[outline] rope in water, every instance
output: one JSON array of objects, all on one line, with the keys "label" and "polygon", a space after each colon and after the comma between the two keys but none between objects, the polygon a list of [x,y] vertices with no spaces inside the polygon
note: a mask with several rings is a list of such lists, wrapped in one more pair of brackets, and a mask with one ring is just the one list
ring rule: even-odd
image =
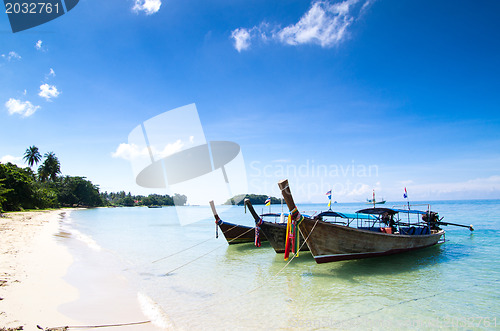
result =
[{"label": "rope in water", "polygon": [[271,280],[278,276],[282,271],[286,269],[293,259],[297,257],[299,252],[306,243],[309,237],[313,232],[319,220],[320,219],[317,219],[314,224],[314,225],[309,234],[300,247],[297,251],[297,254],[294,254],[291,259],[289,259],[287,263],[275,274],[273,275],[267,280],[260,285],[247,292],[240,295],[240,296],[247,295],[253,292],[254,292],[268,284],[270,280]]},{"label": "rope in water", "polygon": [[[213,237],[212,236],[202,241],[186,248],[171,254],[150,262],[151,264],[156,263],[169,258],[176,255],[186,251],[203,244],[213,239]],[[148,265],[150,263],[145,263],[143,264],[138,265],[125,269],[126,270],[127,270],[135,268],[142,266]],[[232,227],[227,231],[230,231],[239,225],[236,225]],[[232,240],[239,238],[239,237],[235,238]]]},{"label": "rope in water", "polygon": [[[236,295],[228,297],[219,298],[218,300],[215,300],[215,302],[219,301],[223,301],[226,303],[230,301],[235,300],[243,296],[246,296],[260,289],[269,284],[270,281],[276,277],[282,272],[284,271],[297,255],[295,253],[280,270],[270,277],[264,282],[252,289],[246,292]],[[187,314],[200,308],[201,307],[207,307],[206,303],[200,303],[199,305],[191,306],[189,310],[182,313]],[[309,234],[302,244],[300,249],[306,244],[307,240],[314,230],[319,220],[317,219]],[[214,302],[210,303],[210,307],[214,307]]]},{"label": "rope in water", "polygon": [[213,239],[213,237],[211,237],[201,242],[186,248],[177,252],[166,256],[156,260],[155,260],[150,263],[156,263],[160,261],[164,260],[171,257],[188,250],[200,245],[208,241]]},{"label": "rope in water", "polygon": [[[165,275],[168,275],[175,271],[180,269],[202,258],[220,248],[227,245],[223,244],[222,244],[202,255],[194,259],[187,262],[182,265],[167,272]],[[254,228],[250,228],[250,229],[246,231],[234,238],[228,241],[228,243],[230,243],[235,240],[251,231],[254,231]],[[233,229],[234,227],[230,228]]]},{"label": "rope in water", "polygon": [[[150,263],[155,263],[166,259],[171,257],[188,250],[200,245],[213,239],[213,237],[210,237],[210,238],[191,246],[172,254],[166,256],[156,260],[155,260]],[[230,231],[239,225],[234,225],[233,227],[229,228],[228,232],[229,231]],[[236,239],[240,237],[239,235],[238,237],[234,238],[228,242],[231,242]],[[244,234],[246,234],[245,232]]]}]

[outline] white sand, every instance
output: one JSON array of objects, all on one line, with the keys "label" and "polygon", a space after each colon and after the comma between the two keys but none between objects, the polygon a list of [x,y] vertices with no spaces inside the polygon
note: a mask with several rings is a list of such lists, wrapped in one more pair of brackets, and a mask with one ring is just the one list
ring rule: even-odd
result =
[{"label": "white sand", "polygon": [[[37,324],[44,328],[64,326],[83,326],[145,321],[149,319],[141,312],[136,293],[122,276],[110,274],[108,268],[100,268],[101,256],[94,259],[85,252],[72,256],[68,247],[62,244],[68,234],[59,233],[59,221],[66,212],[62,210],[14,213],[4,214],[5,218],[0,218],[0,327],[12,328],[22,326],[26,330],[37,330]],[[113,328],[119,330],[159,330],[150,323],[136,326]],[[69,284],[64,279],[69,278]]]},{"label": "white sand", "polygon": [[66,249],[55,241],[54,235],[58,230],[58,221],[60,217],[61,211],[50,211],[48,212],[34,212],[12,213],[6,214],[6,218],[0,218],[0,232],[1,236],[0,245],[0,281],[2,285],[0,289],[0,326],[9,327],[23,326],[25,330],[37,330],[37,324],[43,327],[79,324],[58,312],[58,306],[62,303],[73,301],[78,298],[78,290],[62,280],[73,259]]}]

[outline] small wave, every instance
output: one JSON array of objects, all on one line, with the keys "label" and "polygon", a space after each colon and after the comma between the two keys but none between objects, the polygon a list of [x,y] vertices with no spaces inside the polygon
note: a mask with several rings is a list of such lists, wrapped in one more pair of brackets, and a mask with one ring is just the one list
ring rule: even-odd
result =
[{"label": "small wave", "polygon": [[82,242],[92,249],[92,250],[99,251],[102,249],[100,245],[93,239],[89,236],[85,234],[84,234],[66,222],[65,223],[61,223],[60,226],[59,232],[62,233],[68,234],[75,239],[76,239]]},{"label": "small wave", "polygon": [[100,251],[102,249],[100,245],[93,239],[89,236],[80,232],[81,231],[72,228],[68,231],[78,240],[79,240],[87,245],[87,246],[96,251]]},{"label": "small wave", "polygon": [[165,330],[170,330],[174,329],[173,323],[170,320],[167,315],[160,306],[149,297],[139,291],[138,295],[138,299],[141,309],[146,317],[150,319],[152,324],[156,326]]},{"label": "small wave", "polygon": [[92,238],[88,235],[81,232],[74,227],[74,221],[71,216],[71,211],[66,211],[64,215],[60,221],[60,230],[68,233],[74,238],[86,244],[90,248],[96,251],[100,251],[102,249],[100,245]]}]

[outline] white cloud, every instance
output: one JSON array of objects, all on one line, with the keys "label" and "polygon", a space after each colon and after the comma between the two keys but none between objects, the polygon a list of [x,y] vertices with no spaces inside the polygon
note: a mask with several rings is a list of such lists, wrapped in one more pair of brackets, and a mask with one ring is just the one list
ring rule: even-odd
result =
[{"label": "white cloud", "polygon": [[10,162],[10,163],[22,166],[22,157],[18,157],[9,155],[6,155],[0,158],[0,163],[1,163],[5,164]]},{"label": "white cloud", "polygon": [[234,46],[238,52],[240,52],[249,48],[250,46],[250,42],[251,36],[249,30],[248,30],[244,28],[239,28],[232,31],[231,38],[235,39],[234,40]]},{"label": "white cloud", "polygon": [[150,15],[155,13],[158,12],[161,6],[161,0],[135,0],[135,3],[132,9],[133,11],[137,13],[141,11],[143,11],[146,15]]},{"label": "white cloud", "polygon": [[19,114],[24,117],[28,117],[34,114],[40,107],[41,106],[34,106],[31,102],[27,101],[23,102],[17,99],[10,98],[5,104],[5,106],[7,109],[10,115],[17,114],[15,113]]},{"label": "white cloud", "polygon": [[288,26],[278,32],[277,37],[281,42],[291,45],[306,44],[318,44],[324,47],[330,47],[339,43],[345,36],[347,27],[353,22],[354,17],[349,15],[350,7],[357,3],[359,0],[347,0],[343,2],[332,4],[326,1],[320,1],[313,3],[311,8],[296,24]]},{"label": "white cloud", "polygon": [[[148,147],[140,147],[135,144],[129,144],[123,143],[118,146],[116,151],[112,153],[112,157],[116,158],[120,158],[131,161],[135,159],[144,158],[150,158],[150,153]],[[151,146],[151,152],[153,155],[154,160],[159,160],[182,150],[184,144],[180,139],[175,142],[164,146],[158,149],[154,146]]]},{"label": "white cloud", "polygon": [[112,153],[112,157],[117,158],[121,158],[129,161],[135,159],[149,156],[149,153],[147,147],[141,148],[135,144],[131,144],[121,143],[118,147],[116,151]]},{"label": "white cloud", "polygon": [[[339,45],[347,36],[347,29],[366,9],[374,0],[347,0],[333,4],[330,0],[314,0],[310,9],[302,16],[298,22],[283,28],[276,26],[273,27],[266,23],[263,23],[250,29],[240,28],[233,30],[231,36],[234,40],[234,46],[240,52],[249,48],[253,39],[259,39],[265,41],[272,40],[289,45],[317,44],[324,48]],[[361,1],[362,5],[358,5]]]},{"label": "white cloud", "polygon": [[35,48],[38,50],[42,50],[42,49],[43,45],[42,47],[43,42],[42,40],[38,40],[35,45]]},{"label": "white cloud", "polygon": [[9,55],[2,54],[1,57],[9,61],[13,60],[12,59],[16,60],[20,60],[22,57],[20,55],[13,51],[11,51],[7,54]]},{"label": "white cloud", "polygon": [[45,75],[45,81],[49,80],[51,77],[55,77],[56,75],[54,70],[52,69],[54,68],[50,68],[49,73]]},{"label": "white cloud", "polygon": [[49,101],[53,98],[56,98],[61,92],[58,91],[56,87],[57,86],[46,84],[47,83],[40,85],[40,91],[38,95],[41,97],[45,98],[48,102]]}]

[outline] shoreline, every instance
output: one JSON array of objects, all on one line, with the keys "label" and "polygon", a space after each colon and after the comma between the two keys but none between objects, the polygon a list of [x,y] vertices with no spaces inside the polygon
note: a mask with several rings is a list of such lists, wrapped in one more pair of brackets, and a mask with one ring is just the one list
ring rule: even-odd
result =
[{"label": "shoreline", "polygon": [[[73,209],[58,209],[56,210],[7,213],[0,218],[0,253],[2,257],[0,261],[0,328],[17,328],[22,326],[24,330],[38,330],[37,326],[45,328],[115,324],[150,321],[141,309],[137,296],[127,279],[109,268],[102,268],[112,262],[112,257],[99,251],[92,252],[92,248],[79,240],[75,234],[61,228]],[[120,330],[161,330],[150,323],[132,326],[120,327]]]}]

